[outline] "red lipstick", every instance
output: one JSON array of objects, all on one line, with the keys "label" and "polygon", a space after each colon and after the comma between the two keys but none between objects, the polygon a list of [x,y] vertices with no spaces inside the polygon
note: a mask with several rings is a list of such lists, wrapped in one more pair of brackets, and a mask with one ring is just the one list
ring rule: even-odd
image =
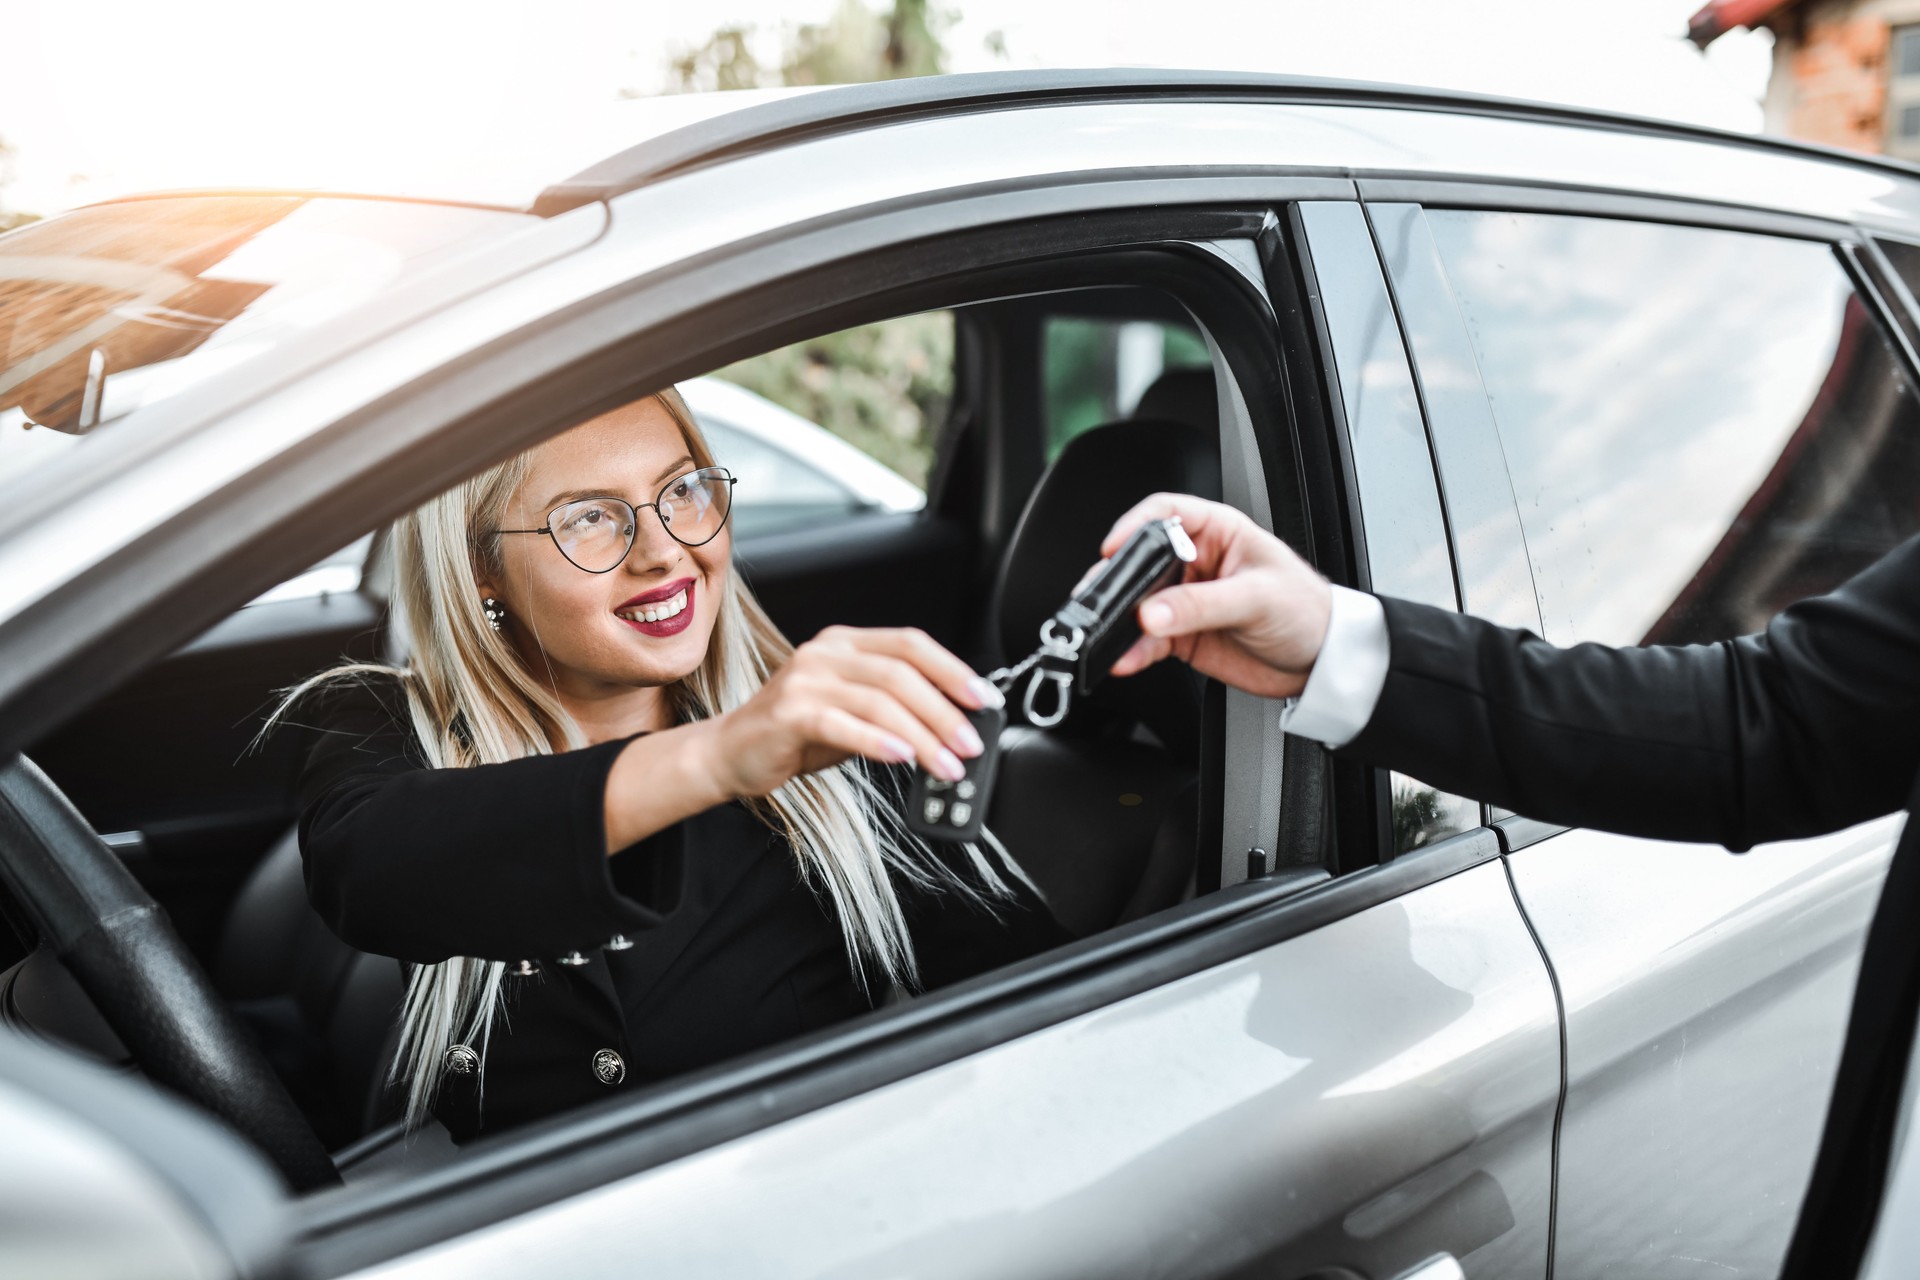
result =
[{"label": "red lipstick", "polygon": [[623,624],[642,634],[658,637],[672,636],[686,629],[694,618],[696,581],[689,577],[674,581],[635,596],[616,607],[616,615],[672,600],[684,592],[686,601],[676,614],[651,621],[644,621],[621,617]]}]

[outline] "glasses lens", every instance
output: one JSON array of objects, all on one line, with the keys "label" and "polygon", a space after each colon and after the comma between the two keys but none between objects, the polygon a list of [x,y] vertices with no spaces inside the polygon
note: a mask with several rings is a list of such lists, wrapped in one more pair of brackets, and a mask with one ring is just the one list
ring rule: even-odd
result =
[{"label": "glasses lens", "polygon": [[607,572],[622,563],[631,547],[635,528],[635,512],[625,502],[610,498],[590,498],[567,504],[554,512],[549,519],[549,527],[560,550],[575,565],[590,572]]},{"label": "glasses lens", "polygon": [[727,518],[732,487],[728,473],[723,468],[706,468],[682,476],[668,484],[658,499],[658,507],[662,521],[672,536],[686,545],[699,546],[717,535]]}]

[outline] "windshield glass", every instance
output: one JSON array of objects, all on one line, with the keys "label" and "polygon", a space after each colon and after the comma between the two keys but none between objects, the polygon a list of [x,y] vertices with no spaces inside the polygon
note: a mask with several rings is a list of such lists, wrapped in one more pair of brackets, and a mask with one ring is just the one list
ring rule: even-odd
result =
[{"label": "windshield glass", "polygon": [[100,430],[209,376],[272,351],[296,334],[357,308],[402,278],[522,222],[525,215],[454,206],[285,195],[218,195],[143,199],[86,208],[0,236],[0,481],[8,480]]}]

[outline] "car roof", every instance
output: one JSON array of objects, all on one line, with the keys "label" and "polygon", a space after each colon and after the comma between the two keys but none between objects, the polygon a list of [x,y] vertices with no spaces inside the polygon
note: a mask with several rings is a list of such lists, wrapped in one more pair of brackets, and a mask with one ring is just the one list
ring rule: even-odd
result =
[{"label": "car roof", "polygon": [[1766,148],[1920,178],[1920,165],[1798,141],[1596,109],[1441,89],[1349,80],[1247,72],[1137,68],[1019,70],[942,75],[824,88],[808,94],[761,98],[641,140],[545,190],[531,207],[546,216],[595,200],[607,199],[706,164],[831,134],[941,116],[1017,108],[1102,102],[1183,101],[1266,102],[1305,105],[1375,106],[1523,119],[1719,142],[1745,148]]},{"label": "car roof", "polygon": [[390,197],[511,209],[549,216],[626,193],[695,169],[820,138],[927,119],[1027,108],[1102,103],[1207,102],[1391,108],[1415,112],[1500,118],[1710,143],[1814,159],[1909,180],[1920,179],[1920,165],[1793,140],[1583,107],[1387,83],[1243,72],[1138,68],[1016,70],[942,75],[844,86],[812,86],[668,95],[624,100],[576,122],[561,135],[515,146],[489,139],[483,163],[395,180],[390,174],[360,186],[309,193]]}]

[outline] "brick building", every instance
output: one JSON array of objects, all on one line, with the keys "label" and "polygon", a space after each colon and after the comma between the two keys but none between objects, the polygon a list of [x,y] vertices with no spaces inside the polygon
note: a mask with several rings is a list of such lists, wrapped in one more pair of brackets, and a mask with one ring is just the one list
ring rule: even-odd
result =
[{"label": "brick building", "polygon": [[1775,38],[1772,69],[1764,105],[1766,131],[1784,136],[1920,161],[1920,0],[1711,0],[1691,18],[1689,36],[1702,49],[1727,31],[1740,27],[1771,29]]}]

